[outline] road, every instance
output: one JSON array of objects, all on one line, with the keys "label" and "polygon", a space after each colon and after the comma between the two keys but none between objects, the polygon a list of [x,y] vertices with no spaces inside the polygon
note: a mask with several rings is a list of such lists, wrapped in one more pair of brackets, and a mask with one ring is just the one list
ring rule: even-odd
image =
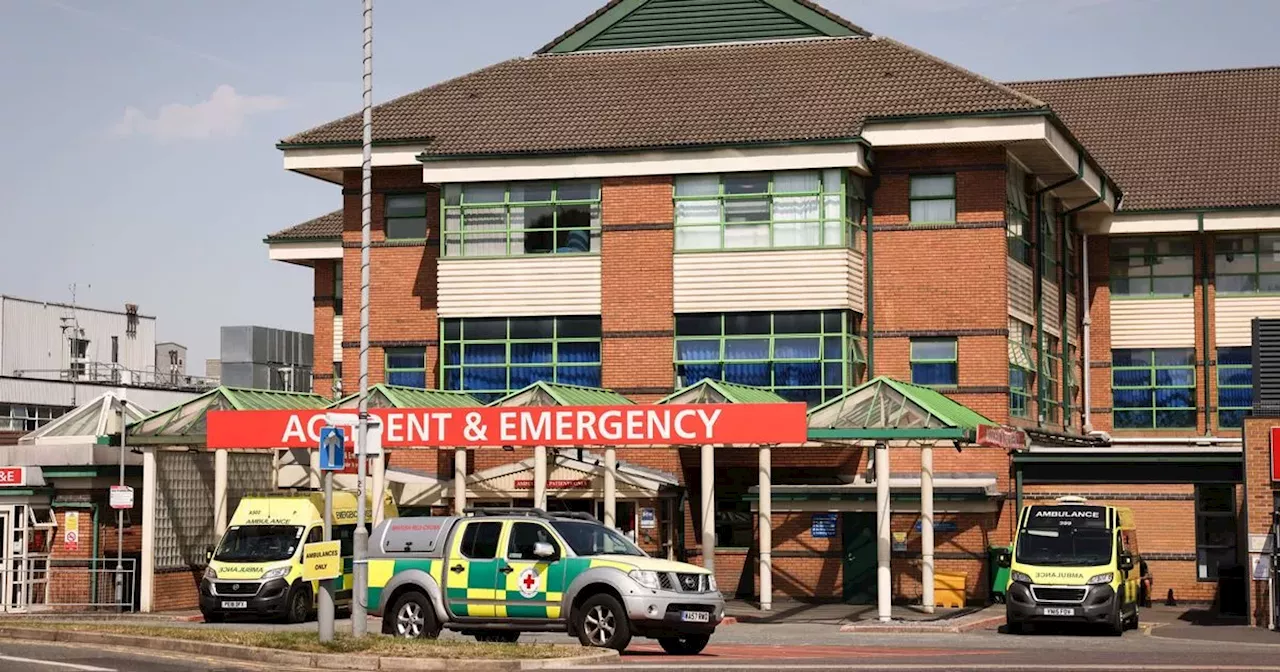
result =
[{"label": "road", "polygon": [[119,649],[90,646],[0,641],[0,670],[7,672],[264,672],[265,667],[226,663],[200,657],[173,657],[153,654],[143,655]]}]

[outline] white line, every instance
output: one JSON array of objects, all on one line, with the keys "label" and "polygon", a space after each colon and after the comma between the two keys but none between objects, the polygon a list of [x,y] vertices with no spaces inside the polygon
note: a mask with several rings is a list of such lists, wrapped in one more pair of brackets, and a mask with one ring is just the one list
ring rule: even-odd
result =
[{"label": "white line", "polygon": [[[644,663],[604,666],[574,666],[572,670],[624,670],[628,669],[705,670],[731,669],[736,670],[937,670],[983,672],[993,670],[1006,670],[1021,671],[1030,670],[1071,672],[1086,671],[1113,672],[1118,668],[1114,665],[1090,665],[1068,664],[1057,665],[1035,664],[969,664],[929,663],[921,662],[909,664],[868,664],[864,665],[832,664],[741,665],[727,662],[719,664]],[[1126,665],[1122,668],[1127,672],[1181,672],[1201,670],[1219,672],[1280,672],[1280,666],[1266,665],[1163,665]]]},{"label": "white line", "polygon": [[0,655],[0,661],[10,661],[14,662],[57,667],[84,672],[119,672],[116,669],[69,663],[42,660]]}]

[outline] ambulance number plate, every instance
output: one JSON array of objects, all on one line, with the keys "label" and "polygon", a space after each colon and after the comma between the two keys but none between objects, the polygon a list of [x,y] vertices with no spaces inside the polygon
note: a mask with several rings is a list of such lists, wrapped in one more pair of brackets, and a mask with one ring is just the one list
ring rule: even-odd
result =
[{"label": "ambulance number plate", "polygon": [[1043,609],[1043,614],[1046,616],[1075,616],[1075,608],[1061,608],[1047,607]]}]

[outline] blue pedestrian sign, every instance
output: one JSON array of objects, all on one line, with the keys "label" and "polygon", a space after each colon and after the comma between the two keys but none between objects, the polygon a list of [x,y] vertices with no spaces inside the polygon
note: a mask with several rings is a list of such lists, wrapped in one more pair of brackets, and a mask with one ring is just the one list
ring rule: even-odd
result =
[{"label": "blue pedestrian sign", "polygon": [[320,429],[319,438],[319,457],[320,469],[326,471],[340,471],[344,469],[345,447],[345,435],[342,427],[325,426]]}]

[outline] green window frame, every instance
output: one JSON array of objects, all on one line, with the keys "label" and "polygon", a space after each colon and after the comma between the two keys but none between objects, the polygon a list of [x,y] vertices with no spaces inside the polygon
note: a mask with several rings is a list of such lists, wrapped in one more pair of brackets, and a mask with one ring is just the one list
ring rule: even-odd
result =
[{"label": "green window frame", "polygon": [[1175,348],[1143,349],[1112,349],[1113,428],[1118,429],[1187,429],[1196,427],[1196,365],[1194,348]]},{"label": "green window frame", "polygon": [[958,341],[955,337],[945,338],[910,338],[910,362],[913,384],[939,388],[957,387],[959,383],[958,358]]},{"label": "green window frame", "polygon": [[821,311],[677,314],[674,361],[677,387],[683,387],[706,378],[767,388],[786,398],[814,405],[834,398],[861,382],[865,365],[857,315],[848,311]]},{"label": "green window frame", "polygon": [[1027,172],[1018,164],[1011,160],[1007,163],[1006,176],[1006,231],[1008,256],[1030,267],[1032,259],[1032,249],[1029,235],[1031,227],[1031,206],[1027,186]]},{"label": "green window frame", "polygon": [[1035,394],[1036,376],[1036,367],[1035,344],[1032,325],[1009,317],[1009,409],[1011,417],[1030,418],[1032,406],[1031,401]]},{"label": "green window frame", "polygon": [[1059,338],[1045,334],[1046,349],[1040,369],[1043,373],[1046,389],[1045,399],[1046,407],[1043,411],[1045,421],[1057,424],[1061,423],[1062,411],[1061,394],[1061,375],[1063,362],[1060,350],[1061,342]]},{"label": "green window frame", "polygon": [[1218,347],[1217,353],[1218,411],[1218,426],[1224,428],[1242,428],[1243,418],[1251,412],[1253,397],[1253,378],[1252,349],[1249,345],[1235,347]]},{"label": "green window frame", "polygon": [[441,389],[462,390],[483,401],[491,401],[539,381],[593,387],[601,386],[601,319],[597,316],[565,316],[559,317],[483,318],[441,319]]},{"label": "green window frame", "polygon": [[384,232],[387,240],[422,240],[427,238],[429,226],[427,219],[427,195],[423,193],[384,194]]},{"label": "green window frame", "polygon": [[1066,257],[1064,261],[1066,272],[1066,292],[1078,294],[1080,290],[1079,283],[1081,258],[1079,254],[1077,235],[1072,231],[1073,227],[1070,221],[1062,221],[1066,245]]},{"label": "green window frame", "polygon": [[426,361],[425,347],[396,347],[385,349],[385,379],[387,384],[406,387],[413,387],[423,389],[427,388]]},{"label": "green window frame", "polygon": [[842,169],[811,170],[687,175],[675,177],[673,193],[675,225],[675,250],[696,251],[838,247],[860,248],[863,237],[859,235],[865,199],[863,179]]},{"label": "green window frame", "polygon": [[1218,295],[1280,294],[1280,234],[1246,234],[1240,235],[1218,236],[1215,240],[1215,286]]},{"label": "green window frame", "polygon": [[505,257],[548,254],[600,254],[601,194],[599,180],[554,181],[447,184],[442,188],[441,204],[443,223],[442,249],[444,257]]},{"label": "green window frame", "polygon": [[1059,280],[1059,269],[1061,249],[1060,243],[1061,239],[1059,228],[1061,223],[1057,214],[1057,204],[1056,199],[1045,195],[1041,200],[1040,216],[1044,224],[1041,229],[1045,235],[1041,245],[1042,269],[1042,276],[1057,284]]},{"label": "green window frame", "polygon": [[944,174],[914,174],[909,176],[909,222],[914,225],[945,224],[954,224],[957,220],[957,187],[955,173]]},{"label": "green window frame", "polygon": [[1110,257],[1110,286],[1112,296],[1116,298],[1140,298],[1187,297],[1192,295],[1194,288],[1194,252],[1192,240],[1186,237],[1122,237],[1111,240]]}]

